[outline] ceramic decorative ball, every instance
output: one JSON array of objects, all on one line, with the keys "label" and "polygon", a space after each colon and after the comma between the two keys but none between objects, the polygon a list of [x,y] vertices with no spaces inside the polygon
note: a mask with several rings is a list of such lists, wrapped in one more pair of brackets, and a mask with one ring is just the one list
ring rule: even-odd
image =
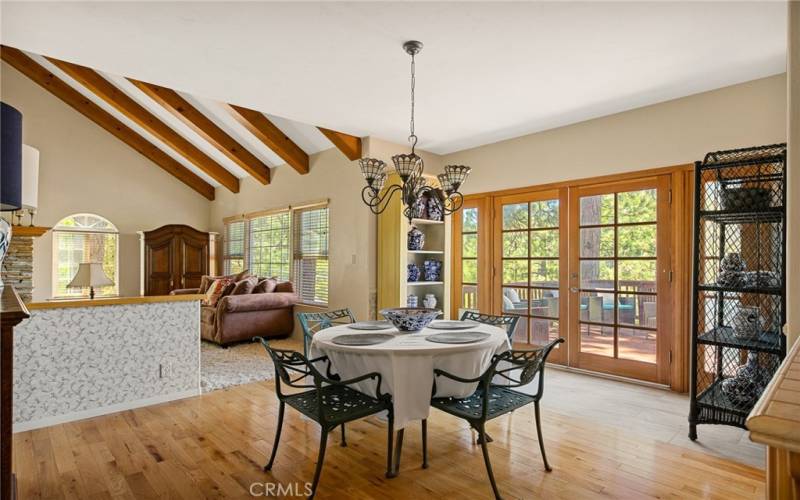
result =
[{"label": "ceramic decorative ball", "polygon": [[407,269],[407,282],[415,282],[419,281],[420,275],[420,271],[419,267],[415,264],[408,264]]},{"label": "ceramic decorative ball", "polygon": [[413,225],[408,233],[407,237],[408,241],[408,250],[422,250],[424,246],[425,242],[425,234]]}]

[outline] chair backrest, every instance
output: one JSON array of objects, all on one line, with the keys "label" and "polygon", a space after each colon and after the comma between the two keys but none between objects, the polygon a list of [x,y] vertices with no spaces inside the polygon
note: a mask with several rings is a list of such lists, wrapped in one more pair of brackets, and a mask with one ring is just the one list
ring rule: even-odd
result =
[{"label": "chair backrest", "polygon": [[[281,381],[292,388],[317,388],[317,380],[320,376],[319,372],[312,365],[304,355],[296,351],[272,348],[264,337],[256,337],[264,347],[272,360],[275,368],[276,376],[276,388],[279,398],[283,397],[281,390]],[[314,383],[299,383],[304,379],[310,375],[314,380]]]},{"label": "chair backrest", "polygon": [[308,349],[313,335],[320,331],[333,326],[341,324],[351,324],[355,322],[355,318],[349,308],[321,312],[301,312],[296,315],[301,324],[304,336],[304,354],[308,357]]},{"label": "chair backrest", "polygon": [[464,311],[461,318],[462,321],[469,320],[493,326],[500,326],[506,329],[509,340],[512,340],[513,336],[519,317],[514,315],[501,316],[484,314],[473,311]]},{"label": "chair backrest", "polygon": [[530,350],[510,350],[495,356],[494,360],[485,374],[484,382],[489,383],[498,376],[507,380],[505,387],[518,387],[526,385],[532,382],[537,374],[539,374],[539,387],[536,395],[540,397],[543,390],[543,373],[546,359],[555,346],[564,342],[564,338],[558,338],[539,348]]}]

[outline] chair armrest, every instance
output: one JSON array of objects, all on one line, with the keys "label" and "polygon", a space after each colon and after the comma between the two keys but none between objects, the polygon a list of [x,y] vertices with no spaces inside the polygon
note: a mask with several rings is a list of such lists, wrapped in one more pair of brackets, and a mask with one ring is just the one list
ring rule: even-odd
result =
[{"label": "chair armrest", "polygon": [[293,293],[279,293],[263,293],[240,295],[230,295],[222,298],[218,304],[219,311],[228,313],[239,312],[260,311],[291,307],[297,302],[297,296]]},{"label": "chair armrest", "polygon": [[481,381],[483,374],[477,377],[469,379],[460,377],[440,369],[434,369],[434,373],[436,377],[443,376],[459,382],[466,383],[473,383]]},{"label": "chair armrest", "polygon": [[169,295],[182,295],[195,294],[199,294],[199,288],[188,288],[184,289],[180,289],[172,290]]}]

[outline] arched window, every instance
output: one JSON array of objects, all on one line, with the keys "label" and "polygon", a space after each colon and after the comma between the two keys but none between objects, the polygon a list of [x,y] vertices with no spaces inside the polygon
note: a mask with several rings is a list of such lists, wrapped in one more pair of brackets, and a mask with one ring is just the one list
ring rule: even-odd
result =
[{"label": "arched window", "polygon": [[92,214],[75,214],[62,219],[53,229],[53,298],[77,298],[89,296],[89,289],[79,289],[67,288],[78,269],[80,263],[99,262],[103,264],[103,270],[115,284],[95,289],[96,296],[113,296],[118,294],[118,230],[111,222],[100,216]]}]

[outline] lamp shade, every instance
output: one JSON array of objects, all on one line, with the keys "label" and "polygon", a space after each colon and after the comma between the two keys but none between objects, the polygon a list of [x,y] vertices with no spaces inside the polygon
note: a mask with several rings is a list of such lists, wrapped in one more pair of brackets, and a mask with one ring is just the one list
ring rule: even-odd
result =
[{"label": "lamp shade", "polygon": [[5,103],[0,103],[0,128],[1,132],[0,145],[0,210],[6,211],[19,209],[21,205],[22,177],[22,114],[15,108]]},{"label": "lamp shade", "polygon": [[81,263],[75,275],[72,280],[67,286],[69,288],[79,288],[92,287],[109,286],[115,283],[108,277],[104,271],[101,263]]},{"label": "lamp shade", "polygon": [[22,184],[21,207],[27,209],[35,209],[38,205],[38,187],[39,165],[39,151],[28,145],[23,145],[22,154]]}]

